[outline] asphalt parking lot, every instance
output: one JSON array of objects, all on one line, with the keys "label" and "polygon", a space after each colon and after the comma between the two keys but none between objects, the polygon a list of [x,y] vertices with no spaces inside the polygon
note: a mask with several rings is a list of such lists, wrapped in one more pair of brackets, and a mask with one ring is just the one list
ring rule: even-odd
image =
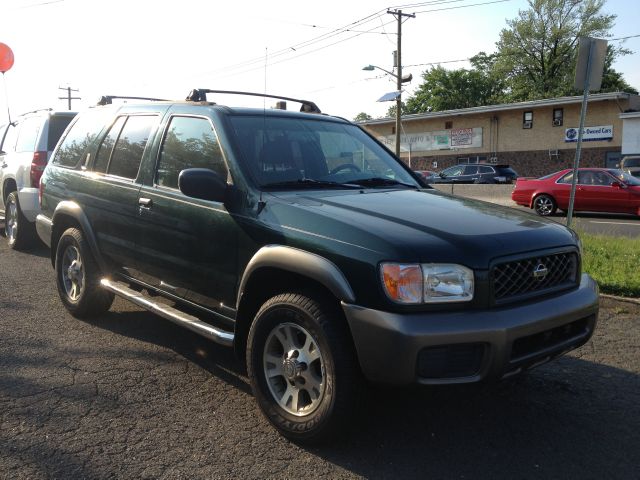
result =
[{"label": "asphalt parking lot", "polygon": [[448,479],[501,478],[636,479],[640,470],[640,305],[603,299],[599,325],[593,339],[581,349],[514,380],[495,385],[447,388],[388,390],[371,388],[351,434],[324,447],[302,448],[278,436],[261,415],[252,398],[248,382],[231,352],[118,299],[109,313],[93,321],[80,321],[68,315],[59,301],[47,252],[43,247],[29,254],[10,251],[0,238],[0,440],[0,479],[74,478],[413,478]]}]

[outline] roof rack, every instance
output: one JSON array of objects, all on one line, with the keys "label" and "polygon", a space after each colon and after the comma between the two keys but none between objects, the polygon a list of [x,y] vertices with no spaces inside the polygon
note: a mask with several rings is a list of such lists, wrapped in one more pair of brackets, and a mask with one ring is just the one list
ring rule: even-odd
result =
[{"label": "roof rack", "polygon": [[19,116],[23,116],[44,111],[53,111],[53,109],[51,108],[41,108],[43,109],[38,109],[20,114]]},{"label": "roof rack", "polygon": [[242,95],[262,97],[267,98],[271,98],[296,102],[301,104],[300,111],[308,113],[321,113],[321,111],[315,103],[311,101],[276,95],[265,94],[250,92],[223,90],[200,89],[193,89],[187,96],[186,100],[195,102],[206,101],[206,93],[212,93],[227,94]]},{"label": "roof rack", "polygon": [[134,100],[158,101],[168,101],[165,99],[153,98],[147,97],[127,96],[109,95],[101,96],[96,105],[107,105],[112,104],[113,99]]}]

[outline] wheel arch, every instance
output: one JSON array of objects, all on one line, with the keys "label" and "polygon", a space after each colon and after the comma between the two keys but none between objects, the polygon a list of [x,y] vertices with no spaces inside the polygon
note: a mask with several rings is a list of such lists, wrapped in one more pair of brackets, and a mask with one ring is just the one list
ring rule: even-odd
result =
[{"label": "wheel arch", "polygon": [[545,195],[549,197],[554,201],[557,206],[558,203],[556,197],[552,194],[548,192],[543,190],[544,191],[536,191],[531,197],[529,208],[534,208],[535,200],[542,195]]},{"label": "wheel arch", "polygon": [[52,217],[51,246],[50,250],[52,263],[55,267],[55,259],[58,242],[64,231],[70,228],[77,228],[81,230],[90,248],[93,255],[102,271],[105,271],[105,265],[102,257],[99,252],[95,235],[86,215],[80,206],[76,202],[70,201],[60,201],[57,206]]},{"label": "wheel arch", "polygon": [[318,255],[291,247],[271,245],[263,247],[255,254],[247,265],[238,290],[234,348],[238,358],[243,359],[248,332],[256,312],[266,300],[277,294],[289,291],[304,292],[311,292],[333,302],[338,309],[340,302],[355,303],[355,295],[344,275],[334,263]]}]

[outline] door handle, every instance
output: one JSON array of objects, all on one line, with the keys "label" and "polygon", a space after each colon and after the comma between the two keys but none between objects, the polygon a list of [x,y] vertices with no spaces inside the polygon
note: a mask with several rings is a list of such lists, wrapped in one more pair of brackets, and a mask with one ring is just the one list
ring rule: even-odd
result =
[{"label": "door handle", "polygon": [[150,208],[152,205],[153,204],[152,199],[143,197],[140,197],[138,201],[139,205],[142,207]]}]

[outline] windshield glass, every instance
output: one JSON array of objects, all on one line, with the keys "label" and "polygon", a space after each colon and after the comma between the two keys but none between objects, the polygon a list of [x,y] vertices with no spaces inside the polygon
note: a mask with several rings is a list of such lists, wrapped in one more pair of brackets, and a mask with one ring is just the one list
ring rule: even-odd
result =
[{"label": "windshield glass", "polygon": [[345,184],[345,188],[353,188],[355,184],[370,187],[419,186],[415,179],[397,162],[391,154],[354,125],[324,120],[320,117],[313,118],[233,115],[230,119],[245,165],[258,185],[265,188],[321,188]]},{"label": "windshield glass", "polygon": [[627,184],[627,185],[640,186],[640,178],[637,178],[624,171],[615,169],[617,170],[610,170],[608,171],[618,179]]}]

